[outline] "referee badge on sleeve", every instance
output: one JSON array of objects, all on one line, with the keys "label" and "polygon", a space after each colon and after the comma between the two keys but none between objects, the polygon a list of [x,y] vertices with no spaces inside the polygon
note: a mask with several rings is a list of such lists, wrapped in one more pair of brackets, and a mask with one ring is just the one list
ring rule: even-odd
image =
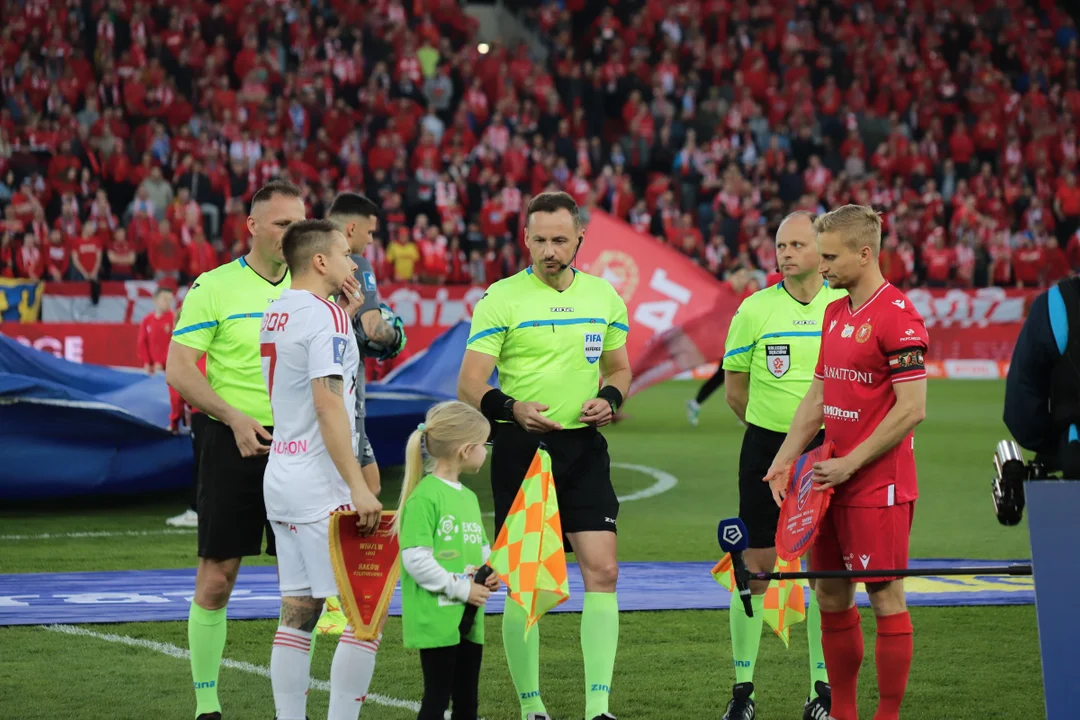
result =
[{"label": "referee badge on sleeve", "polygon": [[779,378],[786,374],[790,367],[790,346],[786,344],[780,345],[768,344],[766,347],[766,360],[769,372],[777,378]]}]

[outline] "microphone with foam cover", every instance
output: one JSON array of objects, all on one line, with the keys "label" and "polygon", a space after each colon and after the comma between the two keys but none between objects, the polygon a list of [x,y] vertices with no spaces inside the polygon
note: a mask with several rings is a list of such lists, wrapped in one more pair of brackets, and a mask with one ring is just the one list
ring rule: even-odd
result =
[{"label": "microphone with foam cover", "polygon": [[741,554],[748,548],[748,532],[744,523],[739,518],[730,518],[721,521],[718,526],[717,534],[720,549],[732,557],[735,582],[737,590],[744,607],[745,612],[748,617],[753,617],[753,613],[749,583],[750,575]]}]

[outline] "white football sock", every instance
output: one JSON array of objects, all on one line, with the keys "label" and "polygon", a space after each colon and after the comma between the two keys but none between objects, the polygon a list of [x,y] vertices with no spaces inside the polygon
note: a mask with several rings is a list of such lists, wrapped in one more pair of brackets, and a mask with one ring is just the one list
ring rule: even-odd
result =
[{"label": "white football sock", "polygon": [[310,656],[311,634],[297,629],[279,626],[273,642],[270,666],[271,681],[276,710],[276,720],[305,720],[307,695],[310,682]]},{"label": "white football sock", "polygon": [[351,627],[346,627],[341,636],[333,658],[330,677],[331,687],[328,720],[357,720],[363,702],[367,695],[374,670],[377,650],[381,641],[381,633],[378,639],[371,641],[363,641],[357,640]]}]

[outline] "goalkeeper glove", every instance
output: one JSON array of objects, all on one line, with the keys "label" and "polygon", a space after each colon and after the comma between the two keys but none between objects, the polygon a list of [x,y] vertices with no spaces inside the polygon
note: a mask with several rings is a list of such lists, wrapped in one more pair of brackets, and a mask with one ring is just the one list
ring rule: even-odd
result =
[{"label": "goalkeeper glove", "polygon": [[381,362],[395,357],[400,354],[406,345],[407,339],[402,319],[398,316],[394,315],[389,306],[382,304],[380,309],[384,317],[390,316],[393,317],[392,326],[397,332],[398,336],[397,342],[388,346],[384,352],[379,358]]}]

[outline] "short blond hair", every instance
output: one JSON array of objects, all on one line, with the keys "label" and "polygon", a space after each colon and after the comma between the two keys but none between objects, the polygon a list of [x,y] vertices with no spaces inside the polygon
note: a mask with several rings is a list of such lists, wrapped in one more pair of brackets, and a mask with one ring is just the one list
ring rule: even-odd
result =
[{"label": "short blond hair", "polygon": [[869,206],[848,204],[822,215],[814,220],[813,229],[816,234],[835,233],[841,235],[849,248],[855,250],[868,245],[876,256],[880,252],[882,223],[880,215]]}]

